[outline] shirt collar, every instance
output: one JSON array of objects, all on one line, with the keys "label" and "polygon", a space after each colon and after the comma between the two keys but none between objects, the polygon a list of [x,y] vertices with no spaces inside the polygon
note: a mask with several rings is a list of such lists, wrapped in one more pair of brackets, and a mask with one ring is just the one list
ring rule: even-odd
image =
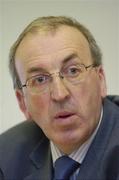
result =
[{"label": "shirt collar", "polygon": [[[98,130],[101,123],[103,113],[103,109],[102,108],[100,119],[98,124],[95,130],[91,136],[85,143],[80,146],[80,148],[70,154],[69,157],[70,157],[81,164],[84,159],[89,148],[94,138],[97,133]],[[51,150],[53,162],[53,164],[56,160],[57,159],[61,156],[64,155],[51,140],[50,144],[51,146]]]}]

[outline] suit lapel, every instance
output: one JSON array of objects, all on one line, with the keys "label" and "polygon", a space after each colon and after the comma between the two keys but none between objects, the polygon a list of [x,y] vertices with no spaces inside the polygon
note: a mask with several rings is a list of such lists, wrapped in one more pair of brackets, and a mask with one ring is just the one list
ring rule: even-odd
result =
[{"label": "suit lapel", "polygon": [[[114,122],[115,117],[113,112],[115,111],[107,100],[105,100],[104,105],[103,118],[100,126],[95,138],[92,143],[84,160],[81,166],[77,180],[102,180],[105,178],[100,174],[101,170],[100,170],[103,165],[102,162],[105,162],[101,159],[104,157],[105,152],[105,150],[107,154],[106,147],[108,146],[110,135],[111,137],[112,128],[114,127],[115,121]],[[104,171],[103,169],[102,171]]]},{"label": "suit lapel", "polygon": [[33,151],[30,155],[31,163],[30,174],[23,179],[26,180],[39,180],[41,179],[46,180],[50,180],[52,176],[52,163],[50,147],[49,142],[46,138],[43,138],[42,140]]}]

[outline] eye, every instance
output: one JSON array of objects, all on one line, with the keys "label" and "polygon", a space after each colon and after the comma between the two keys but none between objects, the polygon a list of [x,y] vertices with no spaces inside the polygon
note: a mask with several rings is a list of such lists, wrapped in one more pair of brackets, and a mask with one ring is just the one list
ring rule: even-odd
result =
[{"label": "eye", "polygon": [[75,77],[81,74],[82,72],[82,68],[80,66],[72,65],[73,66],[69,66],[69,67],[65,69],[65,72],[66,76],[73,77]]},{"label": "eye", "polygon": [[32,85],[42,85],[46,83],[49,79],[49,76],[47,75],[41,75],[34,77],[32,80]]},{"label": "eye", "polygon": [[41,75],[36,78],[36,79],[38,83],[45,83],[49,78],[49,76],[47,75]]}]

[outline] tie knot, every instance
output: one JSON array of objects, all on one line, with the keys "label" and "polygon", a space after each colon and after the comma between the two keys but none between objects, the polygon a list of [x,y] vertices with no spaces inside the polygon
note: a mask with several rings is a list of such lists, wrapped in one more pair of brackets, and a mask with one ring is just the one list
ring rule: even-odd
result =
[{"label": "tie knot", "polygon": [[59,158],[58,158],[55,163],[55,169],[54,176],[54,180],[60,180],[69,179],[69,178],[75,171],[79,166],[80,164],[69,157],[67,156],[63,156]]}]

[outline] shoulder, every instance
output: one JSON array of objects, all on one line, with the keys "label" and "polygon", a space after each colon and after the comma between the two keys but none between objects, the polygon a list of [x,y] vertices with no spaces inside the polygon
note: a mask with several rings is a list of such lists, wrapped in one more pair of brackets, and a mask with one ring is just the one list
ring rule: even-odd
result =
[{"label": "shoulder", "polygon": [[117,99],[118,96],[115,96],[115,97],[115,99],[113,95],[113,99],[112,96],[108,96],[104,99],[103,104],[103,123],[104,121],[103,126],[105,123],[105,125],[106,130],[107,128],[111,128],[113,133],[112,134],[116,132],[119,138],[119,130],[118,132],[119,126],[119,98],[118,98],[118,102]]},{"label": "shoulder", "polygon": [[107,98],[118,106],[119,106],[119,95],[108,95]]},{"label": "shoulder", "polygon": [[[32,159],[30,158],[33,152],[37,152],[34,150],[38,147],[42,149],[44,149],[39,145],[43,143],[41,142],[46,142],[47,139],[40,128],[34,122],[26,121],[12,128],[0,135],[0,179],[3,179],[3,174],[5,177],[5,179],[10,179],[8,178],[15,179],[23,179],[23,177],[27,175],[30,171],[31,170],[29,169],[34,167],[32,161]],[[12,166],[11,164],[12,162]]]},{"label": "shoulder", "polygon": [[5,152],[7,155],[8,151],[10,152],[15,152],[16,150],[24,148],[29,149],[27,148],[32,149],[44,136],[44,135],[42,131],[34,122],[26,121],[25,121],[11,128],[5,132],[0,135],[0,159],[4,156],[5,158]]},{"label": "shoulder", "polygon": [[118,117],[119,119],[119,96],[108,95],[104,100],[103,105],[104,105],[103,108],[104,106],[104,111],[105,113],[109,112],[110,115],[114,115]]},{"label": "shoulder", "polygon": [[100,137],[104,139],[104,135],[106,139],[107,136],[109,146],[112,148],[118,147],[118,153],[119,151],[119,107],[117,103],[119,102],[116,102],[116,104],[114,99],[110,99],[110,97],[106,97],[104,100],[103,105],[104,103],[103,110],[103,115],[102,122],[100,127],[101,133],[102,136]]},{"label": "shoulder", "polygon": [[18,141],[22,140],[26,140],[30,138],[31,141],[34,137],[39,137],[43,135],[43,133],[41,129],[32,121],[25,121],[11,128],[0,135],[0,146],[4,141],[5,140],[13,140],[18,142]]}]

